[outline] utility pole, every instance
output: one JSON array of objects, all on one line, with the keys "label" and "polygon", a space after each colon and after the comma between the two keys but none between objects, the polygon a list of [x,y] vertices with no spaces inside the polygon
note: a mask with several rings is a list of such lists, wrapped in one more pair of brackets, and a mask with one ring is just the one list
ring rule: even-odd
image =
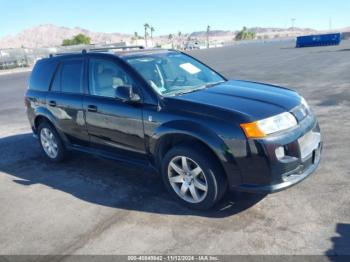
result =
[{"label": "utility pole", "polygon": [[145,46],[148,47],[148,30],[150,27],[148,23],[144,24],[144,32]]},{"label": "utility pole", "polygon": [[292,28],[293,32],[294,31],[295,25],[295,21],[296,19],[295,18],[291,18]]},{"label": "utility pole", "polygon": [[329,17],[329,30],[332,31],[332,17]]},{"label": "utility pole", "polygon": [[1,64],[1,69],[4,69],[4,65],[2,53],[1,49],[0,48],[0,52]]},{"label": "utility pole", "polygon": [[29,66],[29,64],[26,50],[23,44],[22,47],[24,58],[25,65],[22,67],[26,66]]},{"label": "utility pole", "polygon": [[210,30],[211,29],[209,25],[207,27],[206,37],[207,35],[207,48],[211,47],[210,46],[209,38]]}]

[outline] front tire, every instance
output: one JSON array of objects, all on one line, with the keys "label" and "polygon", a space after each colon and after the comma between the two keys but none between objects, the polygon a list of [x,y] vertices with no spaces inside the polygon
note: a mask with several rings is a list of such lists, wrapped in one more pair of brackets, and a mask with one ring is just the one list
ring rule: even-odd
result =
[{"label": "front tire", "polygon": [[226,190],[226,181],[222,169],[217,163],[217,161],[213,155],[204,147],[200,145],[181,145],[175,147],[168,152],[163,159],[162,164],[162,176],[164,184],[172,196],[181,203],[191,208],[203,210],[209,209],[215,205],[222,197]]},{"label": "front tire", "polygon": [[46,122],[44,122],[39,125],[38,130],[38,135],[41,148],[43,152],[47,159],[53,162],[61,162],[63,161],[66,154],[63,144],[63,143],[60,137],[54,127],[50,124]]}]

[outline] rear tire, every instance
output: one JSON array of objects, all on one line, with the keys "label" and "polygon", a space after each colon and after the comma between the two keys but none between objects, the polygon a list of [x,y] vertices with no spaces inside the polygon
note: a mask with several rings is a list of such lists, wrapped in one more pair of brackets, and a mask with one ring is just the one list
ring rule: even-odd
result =
[{"label": "rear tire", "polygon": [[38,135],[39,141],[42,151],[48,160],[52,161],[53,162],[62,162],[64,159],[66,155],[66,151],[63,145],[63,143],[60,137],[55,129],[51,124],[47,122],[44,122],[39,125],[38,130]]},{"label": "rear tire", "polygon": [[173,148],[166,154],[162,161],[162,175],[163,181],[167,189],[176,200],[182,204],[194,209],[204,210],[209,209],[215,205],[225,194],[227,186],[225,177],[222,168],[218,165],[216,160],[212,153],[203,146],[195,144],[189,145],[180,145]]}]

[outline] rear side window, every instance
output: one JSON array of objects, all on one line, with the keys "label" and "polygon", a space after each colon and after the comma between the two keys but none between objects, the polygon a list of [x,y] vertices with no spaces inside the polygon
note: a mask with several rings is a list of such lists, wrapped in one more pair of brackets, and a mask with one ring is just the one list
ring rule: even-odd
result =
[{"label": "rear side window", "polygon": [[30,78],[29,85],[29,89],[33,90],[42,91],[48,91],[52,78],[58,64],[59,63],[55,60],[43,59],[45,60],[39,60],[34,67]]},{"label": "rear side window", "polygon": [[77,93],[77,94],[81,93],[82,82],[83,62],[81,59],[76,59],[74,60],[68,60],[61,63],[55,77],[51,87],[51,91],[70,93]]}]

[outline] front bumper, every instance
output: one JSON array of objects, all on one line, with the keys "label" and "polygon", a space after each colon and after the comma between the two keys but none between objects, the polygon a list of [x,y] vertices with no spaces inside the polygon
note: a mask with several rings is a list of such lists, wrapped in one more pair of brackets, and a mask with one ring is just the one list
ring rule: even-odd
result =
[{"label": "front bumper", "polygon": [[[241,191],[256,193],[273,193],[281,191],[297,184],[302,181],[314,172],[317,168],[321,160],[322,144],[320,144],[319,148],[314,151],[314,152],[306,162],[299,166],[294,170],[293,170],[281,175],[283,181],[275,184],[265,185],[244,184],[240,185],[237,189]],[[318,158],[314,157],[319,154]]]},{"label": "front bumper", "polygon": [[[316,119],[313,115],[310,115],[299,124],[298,127],[291,131],[286,133],[280,134],[267,138],[247,141],[247,157],[238,161],[241,172],[241,183],[238,185],[232,185],[231,189],[249,192],[260,193],[271,193],[283,190],[297,184],[312,174],[317,168],[321,160],[322,148],[323,144],[319,126]],[[276,155],[275,150],[280,147],[284,147],[286,153],[285,157],[279,159]],[[317,139],[310,139],[308,138],[313,136]]]}]

